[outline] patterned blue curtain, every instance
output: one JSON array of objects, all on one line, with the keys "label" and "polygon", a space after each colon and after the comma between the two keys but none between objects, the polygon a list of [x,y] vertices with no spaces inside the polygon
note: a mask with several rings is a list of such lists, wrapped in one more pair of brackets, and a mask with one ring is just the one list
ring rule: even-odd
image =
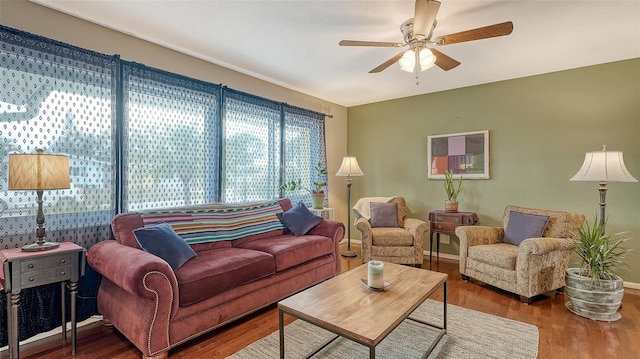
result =
[{"label": "patterned blue curtain", "polygon": [[223,129],[222,202],[234,203],[273,199],[278,197],[279,193],[281,164],[280,159],[281,137],[281,105],[266,99],[224,88],[223,114]]},{"label": "patterned blue curtain", "polygon": [[[324,115],[205,82],[136,64],[9,28],[0,25],[0,194],[0,249],[17,248],[36,241],[36,214],[35,193],[7,190],[9,153],[34,153],[40,147],[47,153],[66,154],[69,158],[72,185],[69,190],[45,191],[44,196],[47,239],[60,242],[71,241],[87,249],[99,241],[111,238],[109,222],[116,213],[151,208],[158,208],[220,201],[232,203],[273,199],[283,196],[312,205],[308,192],[284,193],[279,187],[286,180],[299,180],[311,189],[314,182],[327,182],[326,175],[318,175],[314,168],[319,163],[326,167]],[[20,341],[60,325],[60,285],[52,284],[22,291]],[[95,294],[101,277],[88,266],[79,286],[78,321],[97,313]],[[7,345],[6,296],[0,293],[0,346]]]},{"label": "patterned blue curtain", "polygon": [[220,86],[215,85],[149,68],[138,64],[126,63],[123,70],[124,100],[123,145],[124,151],[123,163],[126,170],[123,175],[124,212],[128,211],[196,204],[218,201],[217,193],[219,172],[219,107]]},{"label": "patterned blue curtain", "polygon": [[[114,128],[114,100],[117,57],[103,55],[2,27],[0,33],[0,149],[1,164],[0,169],[0,248],[16,248],[36,241],[36,191],[8,191],[7,159],[11,153],[35,153],[40,147],[46,153],[64,154],[69,157],[71,188],[67,190],[45,191],[43,198],[47,239],[55,241],[70,241],[86,248],[99,241],[109,237],[109,222],[114,213]],[[38,333],[60,326],[60,284],[22,290],[20,339],[25,339]],[[98,284],[94,274],[90,269],[81,282],[78,318],[82,320],[95,313],[95,299],[91,296]],[[6,345],[6,295],[0,295],[0,320],[3,330],[0,334],[0,345]]]},{"label": "patterned blue curtain", "polygon": [[[316,166],[326,169],[324,114],[290,106],[284,106],[284,181],[300,181],[301,185],[310,190],[315,190],[314,183],[327,183],[327,175],[318,173]],[[301,201],[309,207],[311,206],[311,198],[308,191],[303,189],[299,189],[295,191],[287,191],[281,195],[290,198],[294,204]],[[321,189],[327,192],[327,185]]]}]

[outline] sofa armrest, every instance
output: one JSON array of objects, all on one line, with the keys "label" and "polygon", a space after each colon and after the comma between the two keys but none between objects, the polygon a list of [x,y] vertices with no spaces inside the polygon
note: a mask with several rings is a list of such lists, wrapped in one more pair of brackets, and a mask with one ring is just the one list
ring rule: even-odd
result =
[{"label": "sofa armrest", "polygon": [[356,228],[360,231],[361,235],[361,253],[362,263],[366,262],[371,259],[372,243],[372,228],[370,223],[367,219],[363,218],[358,218],[355,224]]},{"label": "sofa armrest", "polygon": [[410,218],[406,218],[404,223],[404,227],[413,237],[419,243],[415,243],[416,246],[420,246],[421,250],[422,250],[424,239],[424,233],[429,231],[429,224],[426,222],[418,219]]},{"label": "sofa armrest", "polygon": [[456,228],[455,233],[459,240],[460,247],[459,250],[459,268],[460,274],[466,275],[466,265],[468,254],[468,249],[473,246],[478,245],[493,244],[501,242],[504,235],[504,229],[501,227],[479,226],[460,226]]},{"label": "sofa armrest", "polygon": [[337,275],[341,273],[341,268],[342,262],[340,252],[340,242],[344,237],[345,231],[345,227],[343,223],[337,221],[331,220],[324,220],[309,231],[307,234],[312,235],[319,235],[331,238],[334,243],[334,255],[336,259],[336,270],[335,274]]},{"label": "sofa armrest", "polygon": [[134,296],[152,299],[156,305],[170,311],[170,317],[174,316],[179,306],[178,300],[179,296],[177,280],[173,271],[167,262],[156,256],[145,251],[120,244],[114,240],[105,240],[92,246],[88,252],[87,259],[92,268],[117,286]]},{"label": "sofa armrest", "polygon": [[519,294],[530,297],[536,294],[563,287],[565,284],[564,280],[566,269],[568,268],[570,259],[575,247],[575,243],[572,239],[548,237],[541,238],[532,238],[524,240],[518,247],[518,254],[516,262],[517,289]]},{"label": "sofa armrest", "polygon": [[533,255],[544,255],[559,250],[573,250],[575,247],[575,241],[567,238],[562,238],[542,237],[540,238],[529,238],[520,243],[518,251],[518,257]]}]

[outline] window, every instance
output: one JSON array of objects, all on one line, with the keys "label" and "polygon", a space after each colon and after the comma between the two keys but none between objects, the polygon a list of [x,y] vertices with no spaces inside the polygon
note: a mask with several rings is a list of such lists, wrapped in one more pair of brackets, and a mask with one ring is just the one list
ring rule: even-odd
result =
[{"label": "window", "polygon": [[35,242],[35,219],[37,208],[35,191],[8,191],[8,158],[10,153],[35,153],[37,149],[43,149],[45,153],[63,154],[69,157],[71,184],[70,189],[46,191],[43,195],[47,237],[57,241],[71,240],[86,247],[98,240],[99,235],[91,236],[87,233],[108,235],[106,231],[114,208],[114,117],[113,103],[115,58],[53,43],[43,44],[33,37],[20,37],[9,31],[0,32],[0,73],[2,80],[0,91],[0,152],[2,163],[0,170],[0,243],[6,248]]},{"label": "window", "polygon": [[202,85],[199,81],[165,73],[135,64],[127,64],[124,71],[124,168],[123,185],[126,211],[196,204],[218,201],[217,187],[219,169],[218,158],[218,104],[219,88],[213,85]]}]

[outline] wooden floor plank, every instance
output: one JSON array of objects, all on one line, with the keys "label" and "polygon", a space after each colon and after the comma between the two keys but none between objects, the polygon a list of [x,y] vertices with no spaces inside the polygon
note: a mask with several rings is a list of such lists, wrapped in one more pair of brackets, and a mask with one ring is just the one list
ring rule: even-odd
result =
[{"label": "wooden floor plank", "polygon": [[[637,345],[640,338],[640,291],[626,289],[621,310],[622,320],[610,323],[593,321],[570,313],[565,306],[566,294],[557,295],[552,292],[536,298],[529,306],[521,303],[518,296],[473,280],[464,283],[459,274],[458,262],[441,258],[430,263],[427,255],[423,268],[449,273],[447,300],[452,304],[487,313],[536,325],[540,331],[539,359],[572,359],[597,358],[638,359]],[[224,358],[278,329],[277,306],[273,305],[171,350],[170,359],[201,359]],[[95,323],[79,329],[76,356],[72,358],[69,340],[65,343],[61,342],[60,336],[46,339],[21,347],[21,358],[26,359],[138,359],[142,354],[115,329]],[[361,264],[361,256],[354,258],[342,258],[344,272]],[[442,300],[442,295],[439,290],[432,298]],[[352,244],[352,249],[359,253],[359,246]],[[3,351],[0,358],[8,358],[8,353]],[[288,324],[294,319],[285,316]]]}]

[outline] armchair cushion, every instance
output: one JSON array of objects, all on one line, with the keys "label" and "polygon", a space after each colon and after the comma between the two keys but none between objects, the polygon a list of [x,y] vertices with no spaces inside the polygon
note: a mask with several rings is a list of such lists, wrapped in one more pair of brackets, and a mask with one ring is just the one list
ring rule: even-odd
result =
[{"label": "armchair cushion", "polygon": [[302,202],[300,202],[291,209],[283,213],[278,213],[277,215],[281,222],[296,236],[300,236],[304,235],[323,220],[323,218],[312,213],[308,209]]},{"label": "armchair cushion", "polygon": [[505,230],[503,242],[515,245],[520,245],[520,243],[526,239],[542,237],[545,229],[550,218],[549,216],[527,213],[523,213],[515,211],[511,211],[509,217],[509,221]]},{"label": "armchair cushion", "polygon": [[412,246],[414,242],[413,235],[407,230],[403,228],[377,227],[379,228],[372,228],[372,242],[373,246]]},{"label": "armchair cushion", "polygon": [[398,227],[397,210],[397,203],[393,203],[371,202],[370,205],[371,218],[370,223],[373,228],[380,227]]},{"label": "armchair cushion", "polygon": [[167,223],[160,223],[156,225],[140,228],[133,231],[136,239],[143,250],[159,257],[166,261],[171,267],[175,271],[190,259],[196,256],[196,254],[186,241],[175,233],[171,226]]}]

